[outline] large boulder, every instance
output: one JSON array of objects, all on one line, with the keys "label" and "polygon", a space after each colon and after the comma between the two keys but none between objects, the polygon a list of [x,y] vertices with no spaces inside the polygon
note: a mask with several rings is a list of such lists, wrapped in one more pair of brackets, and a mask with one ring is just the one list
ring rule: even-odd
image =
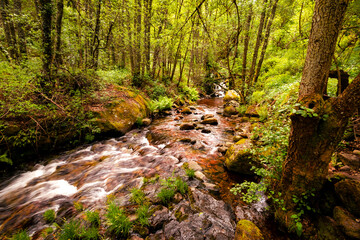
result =
[{"label": "large boulder", "polygon": [[96,117],[94,120],[95,124],[99,127],[102,134],[110,133],[115,132],[119,132],[123,134],[130,130],[131,128],[137,120],[145,118],[148,114],[147,101],[139,94],[130,91],[125,88],[119,88],[115,89],[120,97],[111,101],[103,107],[93,108],[91,109]]},{"label": "large boulder", "polygon": [[223,115],[227,117],[229,117],[233,115],[237,115],[239,113],[237,109],[232,105],[228,105],[230,106],[226,106],[224,109]]},{"label": "large boulder", "polygon": [[321,216],[318,221],[317,226],[317,233],[318,239],[323,240],[345,240],[346,238],[342,232],[339,226],[335,220],[328,216]]},{"label": "large boulder", "polygon": [[264,238],[260,230],[255,224],[248,220],[241,220],[237,223],[235,235],[235,240],[263,240]]},{"label": "large boulder", "polygon": [[223,102],[228,102],[232,100],[236,101],[240,101],[240,97],[238,93],[234,90],[231,90],[227,91],[223,99],[225,101]]},{"label": "large boulder", "polygon": [[335,184],[335,190],[337,194],[338,194],[346,209],[350,211],[353,214],[359,217],[360,217],[360,182],[359,182],[352,180],[346,179]]},{"label": "large boulder", "polygon": [[334,208],[334,218],[335,220],[339,225],[341,229],[349,238],[354,239],[360,239],[360,223],[357,222],[354,216],[347,211],[341,207],[338,206]]},{"label": "large boulder", "polygon": [[226,168],[230,171],[248,175],[254,175],[254,173],[251,169],[253,166],[258,167],[262,166],[261,165],[259,161],[255,159],[255,158],[251,152],[251,146],[252,148],[251,140],[247,139],[241,139],[241,140],[231,146],[227,151],[225,157],[225,163]]}]

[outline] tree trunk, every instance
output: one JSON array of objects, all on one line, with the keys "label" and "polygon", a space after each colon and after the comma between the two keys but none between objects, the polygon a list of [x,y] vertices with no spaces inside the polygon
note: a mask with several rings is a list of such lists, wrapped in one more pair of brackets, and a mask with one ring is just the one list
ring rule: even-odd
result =
[{"label": "tree trunk", "polygon": [[[141,71],[141,29],[142,9],[142,4],[141,0],[137,0],[135,1],[135,5],[134,12],[135,10],[134,25],[134,30],[135,28],[134,35],[134,50],[133,48],[134,54],[134,79],[139,80]],[[132,83],[138,86],[140,85],[140,82],[134,82]]]},{"label": "tree trunk", "polygon": [[266,28],[266,32],[265,34],[264,41],[260,57],[256,70],[254,78],[254,83],[256,83],[259,76],[262,65],[264,59],[270,36],[272,23],[275,16],[278,0],[275,0],[275,1],[272,7],[271,14],[270,18]]},{"label": "tree trunk", "polygon": [[5,36],[7,42],[9,53],[11,58],[17,60],[18,58],[18,53],[17,48],[15,31],[14,26],[12,20],[9,15],[9,1],[7,0],[0,0],[0,3],[1,17],[4,28]]},{"label": "tree trunk", "polygon": [[98,2],[96,14],[95,27],[93,35],[92,47],[92,67],[95,69],[99,68],[98,67],[99,52],[100,44],[100,38],[99,34],[100,30],[100,22],[101,10],[101,6],[102,0],[98,0]]},{"label": "tree trunk", "polygon": [[254,49],[253,57],[252,62],[248,79],[248,86],[252,85],[253,84],[255,69],[257,61],[258,53],[261,44],[263,28],[264,28],[265,18],[267,7],[267,1],[269,0],[264,0],[263,5],[263,11],[262,11],[259,25],[258,29],[257,38]]},{"label": "tree trunk", "polygon": [[343,134],[349,118],[360,103],[360,76],[359,74],[349,87],[337,98],[330,98],[324,102],[322,94],[325,82],[328,74],[338,35],[349,0],[317,0],[315,6],[306,59],[300,86],[298,102],[308,109],[312,109],[319,115],[311,117],[310,116],[304,117],[298,114],[291,114],[292,123],[289,141],[288,153],[286,159],[283,164],[283,171],[280,183],[278,187],[283,196],[286,210],[277,209],[276,214],[276,218],[282,223],[290,229],[293,229],[295,221],[291,216],[295,213],[297,206],[292,199],[294,195],[301,199],[302,193],[320,190],[327,175],[330,159]]},{"label": "tree trunk", "polygon": [[[26,39],[25,31],[24,30],[24,23],[21,19],[17,21],[17,27],[18,41],[20,54],[20,58],[26,58],[27,54]],[[14,11],[17,16],[21,16],[22,14],[22,4],[21,0],[14,0],[13,5],[14,3]]]},{"label": "tree trunk", "polygon": [[145,67],[146,73],[150,74],[150,46],[151,48],[150,41],[150,30],[151,24],[152,4],[152,0],[144,0],[145,13],[144,20],[144,40],[145,44],[144,49],[145,63]]},{"label": "tree trunk", "polygon": [[52,1],[50,0],[41,0],[39,1],[40,5],[42,24],[42,40],[43,54],[44,54],[43,58],[43,62],[44,80],[46,81],[41,83],[42,87],[46,87],[46,82],[50,82],[51,80],[51,70],[53,54],[52,43],[51,31],[52,29],[52,15],[53,11],[52,6]]},{"label": "tree trunk", "polygon": [[56,29],[56,37],[55,56],[55,62],[56,66],[58,66],[62,64],[61,49],[61,35],[62,27],[63,9],[64,7],[63,0],[58,0],[57,5],[56,25],[55,27]]},{"label": "tree trunk", "polygon": [[[253,7],[251,3],[249,7],[249,12],[247,18],[245,28],[244,47],[243,57],[242,62],[242,75],[241,92],[242,92],[241,96],[247,96],[244,94],[245,88],[247,69],[247,59],[248,49],[250,38],[250,27],[253,13],[252,8]],[[245,98],[243,97],[242,102],[245,102]]]}]

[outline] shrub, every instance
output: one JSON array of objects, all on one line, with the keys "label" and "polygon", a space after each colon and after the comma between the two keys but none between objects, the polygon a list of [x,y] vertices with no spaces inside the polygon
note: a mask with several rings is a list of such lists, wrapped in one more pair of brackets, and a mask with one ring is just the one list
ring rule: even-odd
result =
[{"label": "shrub", "polygon": [[125,214],[123,210],[118,207],[113,201],[108,204],[106,216],[107,220],[107,223],[109,227],[109,231],[114,234],[118,237],[127,237],[132,226],[132,224],[128,218]]},{"label": "shrub", "polygon": [[131,190],[131,194],[130,201],[137,204],[142,204],[145,200],[145,193],[140,189],[134,188],[132,189]]},{"label": "shrub", "polygon": [[188,99],[192,101],[197,101],[199,98],[199,94],[196,88],[193,88],[186,86],[184,87],[182,88],[184,89],[182,89]]},{"label": "shrub", "polygon": [[182,180],[181,178],[177,178],[175,181],[175,185],[177,190],[178,191],[182,194],[183,194],[187,193],[188,187],[187,183]]},{"label": "shrub", "polygon": [[266,105],[261,105],[263,106],[260,106],[257,110],[258,113],[260,118],[260,121],[263,121],[267,119],[268,115],[268,110]]},{"label": "shrub", "polygon": [[91,240],[95,240],[100,239],[100,237],[99,230],[95,227],[91,227],[87,229],[84,229],[81,235],[81,239]]},{"label": "shrub", "polygon": [[28,235],[26,231],[22,230],[21,231],[15,234],[11,237],[11,240],[29,240],[31,239],[29,235]]},{"label": "shrub", "polygon": [[160,98],[162,96],[166,96],[166,88],[162,85],[156,82],[155,81],[155,85],[151,91],[151,94],[150,95],[151,99],[155,99],[155,100]]},{"label": "shrub", "polygon": [[154,100],[150,102],[150,104],[149,108],[151,112],[155,112],[158,111],[160,112],[166,110],[171,109],[173,102],[172,98],[169,98],[165,96],[161,96],[160,98],[159,96],[159,100]]},{"label": "shrub", "polygon": [[93,226],[98,226],[100,225],[100,221],[99,212],[95,211],[86,211],[85,213],[87,221]]},{"label": "shrub", "polygon": [[148,226],[149,224],[149,207],[147,205],[143,205],[139,207],[136,211],[136,213],[138,217],[138,221],[141,226]]},{"label": "shrub", "polygon": [[43,215],[43,219],[44,217],[45,222],[50,224],[50,223],[54,222],[56,218],[56,214],[54,210],[52,209],[50,209],[46,211],[45,212]]},{"label": "shrub", "polygon": [[247,105],[240,105],[237,109],[237,110],[241,116],[244,116],[246,112],[247,108]]},{"label": "shrub", "polygon": [[127,69],[116,69],[112,70],[99,70],[96,72],[97,74],[101,79],[103,83],[114,83],[120,85],[122,85],[123,84],[125,80],[129,78],[131,74]]}]

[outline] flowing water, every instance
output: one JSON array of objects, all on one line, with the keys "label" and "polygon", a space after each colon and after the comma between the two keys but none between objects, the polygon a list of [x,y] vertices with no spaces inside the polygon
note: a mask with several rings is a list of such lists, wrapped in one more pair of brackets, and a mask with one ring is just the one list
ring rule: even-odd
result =
[{"label": "flowing water", "polygon": [[[264,210],[266,203],[263,201],[253,206],[245,206],[236,197],[229,193],[229,189],[239,178],[226,172],[223,167],[223,157],[218,151],[218,147],[227,142],[232,142],[233,130],[238,123],[232,119],[226,118],[217,113],[222,105],[222,98],[200,100],[193,109],[192,114],[184,115],[173,110],[172,115],[156,120],[148,127],[133,130],[121,137],[95,143],[64,154],[41,165],[37,165],[30,171],[18,175],[0,185],[0,237],[16,232],[20,228],[28,229],[28,232],[37,237],[40,230],[44,229],[46,225],[43,219],[43,213],[49,209],[54,209],[58,216],[66,218],[74,215],[74,203],[80,203],[86,208],[104,210],[107,196],[111,195],[119,197],[134,186],[140,187],[144,177],[151,177],[157,174],[163,177],[170,176],[174,169],[189,161],[194,161],[198,163],[207,177],[220,188],[217,197],[232,205],[239,218],[246,218],[252,220],[257,220]],[[207,129],[207,134],[200,130],[179,130],[180,124],[186,122],[201,122],[200,118],[205,114],[213,114],[218,120],[218,126],[197,124]],[[191,143],[185,142],[179,140],[190,139]]]}]

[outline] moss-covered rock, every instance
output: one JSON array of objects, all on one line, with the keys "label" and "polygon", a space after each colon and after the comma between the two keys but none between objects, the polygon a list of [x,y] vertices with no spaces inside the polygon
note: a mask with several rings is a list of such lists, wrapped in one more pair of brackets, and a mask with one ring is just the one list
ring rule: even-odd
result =
[{"label": "moss-covered rock", "polygon": [[130,130],[131,128],[137,120],[145,118],[148,114],[147,101],[139,94],[130,91],[125,88],[118,88],[118,94],[119,98],[111,101],[104,107],[93,110],[96,117],[94,121],[96,125],[101,129],[101,133],[105,134],[111,132],[119,132],[123,134]]},{"label": "moss-covered rock", "polygon": [[241,139],[241,140],[231,146],[227,151],[225,157],[225,163],[224,163],[226,167],[229,171],[236,172],[241,174],[252,175],[255,173],[251,170],[252,166],[260,167],[261,165],[254,157],[251,152],[250,150],[252,146],[251,141],[252,140],[246,139]]},{"label": "moss-covered rock", "polygon": [[236,101],[240,101],[240,97],[238,93],[234,90],[231,90],[227,91],[223,99],[226,102],[233,100]]},{"label": "moss-covered rock", "polygon": [[250,105],[247,109],[245,113],[245,115],[255,117],[259,117],[259,115],[257,111],[257,106],[255,105]]},{"label": "moss-covered rock", "polygon": [[319,218],[317,225],[317,233],[318,239],[323,240],[345,240],[346,238],[341,231],[336,221],[328,216],[323,216]]},{"label": "moss-covered rock", "polygon": [[235,235],[235,240],[263,240],[264,238],[260,230],[255,224],[248,220],[241,220],[237,223]]},{"label": "moss-covered rock", "polygon": [[238,114],[238,112],[236,108],[232,105],[228,105],[230,106],[226,106],[224,109],[224,113],[223,111],[224,116],[230,117],[230,116]]},{"label": "moss-covered rock", "polygon": [[335,190],[337,194],[338,194],[346,209],[350,211],[353,214],[359,217],[360,215],[360,182],[359,182],[352,180],[347,179],[339,182],[335,184]]}]

